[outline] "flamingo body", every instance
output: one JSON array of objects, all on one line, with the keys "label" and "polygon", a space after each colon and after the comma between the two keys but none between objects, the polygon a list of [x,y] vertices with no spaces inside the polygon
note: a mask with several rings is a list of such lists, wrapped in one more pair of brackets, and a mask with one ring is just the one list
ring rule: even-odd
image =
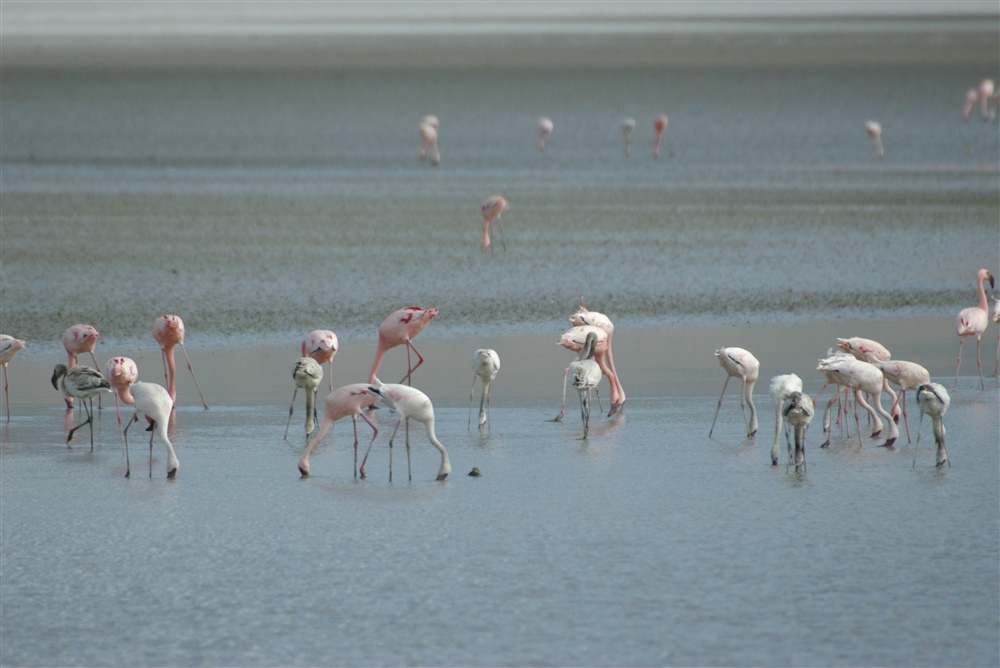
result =
[{"label": "flamingo body", "polygon": [[[935,383],[924,383],[917,388],[917,402],[921,412],[921,423],[924,414],[931,418],[937,451],[935,456],[938,468],[946,463],[950,466],[945,443],[945,435],[946,431],[943,422],[943,418],[950,404],[950,397],[947,391],[942,385]],[[917,443],[919,448],[920,431],[918,426],[918,436]],[[914,454],[914,466],[916,458],[916,448]]]},{"label": "flamingo body", "polygon": [[7,408],[7,420],[8,424],[10,420],[9,393],[9,387],[7,365],[19,351],[25,347],[26,342],[9,335],[4,334],[0,334],[0,366],[2,366],[4,381],[4,389]]},{"label": "flamingo body", "polygon": [[131,386],[138,380],[138,371],[136,363],[129,357],[113,357],[105,365],[105,375],[115,396],[116,411],[123,451],[124,453],[124,433],[120,410],[120,404],[133,405],[135,401],[131,393]]},{"label": "flamingo body", "polygon": [[922,384],[930,382],[930,375],[928,370],[920,364],[903,360],[874,361],[874,364],[882,371],[886,381],[900,386],[899,397],[895,397],[891,413],[896,416],[897,406],[901,404],[903,418],[909,441],[908,419],[906,411],[905,392],[909,390],[915,390]]},{"label": "flamingo body", "polygon": [[93,414],[92,405],[93,397],[105,393],[112,392],[109,382],[97,371],[89,366],[77,365],[68,369],[64,364],[57,364],[54,369],[51,381],[54,388],[59,389],[67,400],[67,405],[71,407],[69,399],[78,398],[82,400],[87,419],[69,430],[66,441],[67,447],[75,432],[84,425],[90,425],[90,431],[91,451],[93,451]]},{"label": "flamingo body", "polygon": [[476,378],[480,379],[482,386],[482,390],[478,418],[478,425],[481,430],[487,425],[489,416],[490,393],[492,382],[495,378],[500,368],[500,360],[496,351],[492,349],[479,349],[474,352],[473,359],[473,368],[474,372],[472,388],[470,392],[470,405],[468,427],[471,428],[471,420],[472,404]]},{"label": "flamingo body", "polygon": [[540,151],[544,153],[547,145],[547,139],[554,129],[554,123],[549,117],[540,117],[537,124],[538,140],[538,147]]},{"label": "flamingo body", "polygon": [[[424,359],[413,345],[412,341],[430,322],[438,313],[438,308],[423,309],[416,306],[411,306],[395,311],[385,318],[378,328],[378,343],[374,360],[369,375],[369,383],[373,383],[387,350],[402,345],[407,346],[408,371],[401,381],[411,382],[412,373],[423,363]],[[414,367],[411,363],[410,350],[417,355],[418,361]]]},{"label": "flamingo body", "polygon": [[151,423],[147,431],[153,432],[150,435],[150,465],[149,476],[152,477],[152,460],[153,438],[158,435],[166,447],[168,455],[167,462],[167,478],[171,479],[175,477],[180,465],[167,433],[167,428],[174,403],[167,389],[155,383],[141,382],[135,382],[130,389],[134,400],[135,414],[125,429],[124,435],[126,447],[126,458],[127,466],[126,477],[130,477],[130,465],[128,457],[127,436],[128,429],[133,423],[138,422],[140,416],[144,416]]},{"label": "flamingo body", "polygon": [[630,153],[630,137],[636,126],[636,122],[634,118],[628,117],[621,122],[620,128],[623,135],[625,147],[625,152],[626,158]]},{"label": "flamingo body", "polygon": [[178,315],[160,315],[154,322],[152,332],[154,339],[160,347],[164,363],[165,378],[167,383],[167,389],[173,402],[176,402],[176,368],[174,354],[174,348],[179,345],[181,349],[205,409],[208,407],[195,375],[184,345],[185,333],[185,326],[183,321]]},{"label": "flamingo body", "polygon": [[[354,429],[354,454],[355,478],[358,474],[357,460],[358,442],[356,418],[360,416],[373,430],[372,443],[379,432],[377,428],[365,415],[364,411],[374,405],[376,398],[367,391],[368,383],[357,383],[341,387],[333,391],[326,397],[322,422],[316,436],[309,442],[298,463],[298,467],[302,477],[308,477],[310,473],[310,467],[309,456],[318,444],[322,441],[331,425],[335,422],[347,416],[351,416]],[[364,463],[361,467],[361,476],[365,478]]]},{"label": "flamingo body", "polygon": [[[833,381],[854,391],[855,399],[871,416],[876,427],[871,436],[876,437],[882,432],[883,426],[879,416],[886,418],[890,433],[882,446],[889,447],[898,439],[898,429],[891,415],[881,406],[881,394],[886,380],[879,368],[871,364],[846,355],[837,355],[820,361],[817,368],[825,373]],[[863,399],[862,392],[873,396],[874,408]],[[831,401],[827,408],[827,417],[824,421],[824,432],[827,426]],[[855,412],[856,424],[860,432],[859,421]]]},{"label": "flamingo body", "polygon": [[794,464],[796,472],[805,469],[805,437],[807,428],[814,415],[814,406],[810,397],[800,391],[792,391],[783,400],[781,411],[784,420],[791,428],[794,433],[794,447],[790,440],[788,444],[788,466]]},{"label": "flamingo body", "polygon": [[435,420],[432,402],[423,392],[410,386],[399,384],[384,384],[376,378],[373,384],[367,387],[368,392],[399,413],[400,417],[389,440],[390,454],[390,482],[392,474],[391,456],[394,437],[401,423],[406,422],[406,443],[409,477],[412,481],[412,471],[409,438],[409,420],[413,419],[424,424],[427,432],[428,439],[441,455],[441,461],[436,479],[440,481],[445,480],[452,470],[447,451],[436,436],[434,428]]},{"label": "flamingo body", "polygon": [[436,116],[425,116],[418,126],[418,132],[421,138],[421,144],[418,150],[418,156],[421,160],[429,158],[432,165],[436,166],[440,164],[440,154],[438,148],[438,133],[439,123]]},{"label": "flamingo body", "polygon": [[622,411],[626,398],[614,361],[612,345],[612,340],[615,328],[610,318],[603,313],[589,310],[585,307],[583,298],[581,295],[579,310],[569,317],[569,322],[575,326],[593,326],[602,330],[607,334],[606,353],[607,367],[612,371],[608,377],[611,388],[610,396],[611,402],[611,408],[609,416]]},{"label": "flamingo body", "polygon": [[311,357],[305,356],[298,359],[293,367],[292,376],[295,382],[295,387],[289,411],[289,417],[286,426],[285,438],[286,438],[293,412],[294,404],[298,389],[304,389],[306,396],[306,411],[305,430],[307,438],[315,430],[315,399],[319,385],[323,378],[323,369],[319,362]]},{"label": "flamingo body", "polygon": [[[760,362],[749,351],[736,347],[727,347],[716,350],[715,354],[721,367],[726,371],[727,375],[722,392],[719,399],[709,436],[711,437],[727,385],[731,378],[740,378],[742,385],[740,404],[743,412],[748,437],[752,437],[756,434],[758,427],[756,411],[752,396],[753,388],[759,376]],[[748,419],[747,412],[747,404],[750,411]]]},{"label": "flamingo body", "polygon": [[882,127],[880,123],[874,120],[870,120],[865,122],[865,129],[867,133],[873,140],[876,150],[877,157],[880,159],[884,158],[884,149],[881,138],[882,131]]},{"label": "flamingo body", "polygon": [[779,443],[783,418],[783,408],[785,400],[794,392],[802,392],[802,381],[800,377],[793,373],[773,377],[770,382],[769,391],[775,406],[776,421],[774,442],[771,451],[771,457],[772,465],[778,465]]},{"label": "flamingo body", "polygon": [[481,206],[481,214],[483,219],[482,238],[482,250],[485,251],[489,246],[492,252],[490,233],[492,232],[492,225],[495,219],[500,229],[502,242],[504,250],[506,250],[501,217],[503,211],[507,208],[508,204],[507,200],[503,197],[499,195],[494,195],[485,199]]},{"label": "flamingo body", "polygon": [[987,269],[979,269],[976,279],[979,298],[979,305],[963,309],[956,318],[956,331],[960,341],[954,388],[957,388],[958,377],[961,366],[961,358],[962,348],[965,337],[972,336],[976,337],[977,357],[977,365],[981,382],[981,389],[985,389],[982,373],[980,350],[981,338],[986,329],[989,320],[988,311],[988,305],[984,286],[984,282],[988,281],[992,290],[995,286],[994,277]]},{"label": "flamingo body", "polygon": [[332,360],[339,349],[339,342],[335,333],[330,330],[313,330],[306,335],[301,346],[301,355],[310,357],[321,364],[326,363],[329,367],[329,389],[333,391],[332,378]]},{"label": "flamingo body", "polygon": [[591,408],[590,395],[597,387],[603,375],[600,367],[594,358],[597,344],[598,333],[592,330],[587,333],[586,338],[578,359],[570,364],[568,368],[568,375],[573,379],[572,383],[579,393],[581,405],[581,416],[583,424],[583,439],[587,438],[589,431],[589,423]]},{"label": "flamingo body", "polygon": [[659,157],[661,143],[665,129],[667,128],[668,122],[668,117],[664,114],[659,114],[654,120],[654,138],[653,155],[655,159]]}]

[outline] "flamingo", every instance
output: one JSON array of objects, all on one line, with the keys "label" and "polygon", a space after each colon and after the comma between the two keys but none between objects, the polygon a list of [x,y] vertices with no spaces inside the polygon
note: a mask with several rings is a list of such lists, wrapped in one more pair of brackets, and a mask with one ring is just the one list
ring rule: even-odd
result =
[{"label": "flamingo", "polygon": [[506,249],[501,218],[503,211],[507,208],[508,204],[507,200],[503,197],[499,195],[493,195],[484,200],[481,206],[481,214],[483,219],[482,240],[482,250],[485,251],[489,246],[492,254],[490,234],[492,230],[492,224],[495,219],[500,228],[502,242],[504,250]]},{"label": "flamingo", "polygon": [[990,110],[989,108],[990,102],[994,95],[995,84],[992,79],[986,78],[981,81],[978,88],[978,93],[980,104],[982,119],[985,122],[990,120]]},{"label": "flamingo", "polygon": [[950,403],[950,397],[946,389],[938,383],[924,383],[917,388],[917,402],[921,412],[920,424],[918,428],[917,448],[914,449],[914,467],[916,460],[916,452],[919,448],[920,430],[924,413],[930,416],[937,449],[936,456],[936,466],[942,467],[946,462],[950,465],[945,444],[945,428],[943,422],[943,418],[946,413]]},{"label": "flamingo", "polygon": [[794,459],[795,471],[805,470],[805,436],[807,428],[814,415],[814,406],[810,397],[800,391],[794,391],[784,398],[781,410],[783,418],[792,428],[794,432],[794,457],[792,443],[788,441],[788,467]]},{"label": "flamingo", "polygon": [[312,330],[304,339],[301,346],[301,355],[310,357],[321,364],[327,363],[329,367],[329,390],[333,390],[332,360],[339,349],[339,342],[335,333],[330,330]]},{"label": "flamingo", "polygon": [[877,157],[880,159],[884,159],[884,150],[881,138],[882,128],[881,124],[878,121],[870,120],[865,122],[865,128],[867,133],[872,139],[875,145]]},{"label": "flamingo", "polygon": [[429,156],[432,165],[436,166],[440,164],[440,155],[437,144],[438,140],[439,121],[436,115],[428,115],[423,117],[418,126],[418,131],[421,138],[421,145],[418,151],[418,156],[422,161]]},{"label": "flamingo", "polygon": [[961,355],[964,338],[970,335],[974,335],[976,339],[977,353],[977,362],[981,383],[981,389],[985,389],[982,373],[980,354],[981,337],[987,326],[989,316],[987,312],[988,305],[984,287],[984,282],[988,279],[991,289],[995,289],[994,278],[987,269],[980,269],[977,273],[977,285],[979,297],[979,305],[975,307],[969,307],[962,310],[956,318],[956,328],[960,341],[955,381],[953,389],[957,388],[958,377],[961,365]]},{"label": "flamingo", "polygon": [[636,125],[635,119],[627,116],[622,122],[620,128],[624,138],[625,148],[625,155],[627,158],[630,154],[630,136]]},{"label": "flamingo", "polygon": [[597,332],[592,330],[587,333],[585,340],[578,359],[569,365],[569,373],[573,378],[573,384],[579,393],[581,405],[581,416],[583,424],[583,434],[582,439],[586,439],[589,432],[589,422],[591,409],[590,398],[591,392],[596,389],[603,375],[600,367],[594,358],[598,338]]},{"label": "flamingo", "polygon": [[588,325],[597,327],[605,331],[607,335],[606,353],[607,365],[613,372],[608,381],[611,385],[611,406],[609,417],[622,410],[626,399],[625,393],[613,359],[612,341],[614,330],[614,325],[608,316],[602,313],[588,310],[584,305],[584,300],[581,295],[579,310],[569,317],[570,323],[576,326]]},{"label": "flamingo", "polygon": [[668,117],[664,114],[659,114],[654,120],[654,130],[655,134],[653,150],[654,159],[658,159],[660,150],[661,141],[665,130],[668,124]]},{"label": "flamingo", "polygon": [[895,417],[899,405],[902,404],[902,413],[909,444],[910,438],[906,409],[905,396],[906,390],[915,390],[922,384],[930,382],[929,372],[925,367],[913,362],[902,360],[890,360],[886,361],[876,361],[875,365],[882,371],[887,383],[891,382],[901,386],[899,396],[895,397],[891,412]]},{"label": "flamingo", "polygon": [[[0,366],[2,366],[4,381],[4,388],[7,407],[7,422],[10,423],[9,389],[7,365],[19,351],[25,347],[26,342],[9,335],[4,334],[0,334]],[[998,345],[998,351],[1000,351],[1000,345]]]},{"label": "flamingo", "polygon": [[[367,392],[368,383],[357,383],[338,388],[327,395],[325,401],[324,416],[317,435],[308,444],[298,463],[298,468],[302,477],[308,477],[310,472],[309,456],[316,446],[322,441],[333,422],[349,415],[352,419],[354,430],[354,478],[358,476],[357,454],[358,448],[358,439],[356,419],[360,416],[373,430],[372,443],[378,433],[378,429],[369,418],[365,416],[363,411],[371,407],[377,399]],[[360,469],[361,477],[365,478],[364,464]]]},{"label": "flamingo", "polygon": [[[891,360],[891,353],[885,346],[874,340],[858,337],[850,338],[838,338],[837,347],[858,359],[876,365],[880,362]],[[896,394],[886,381],[884,388],[889,394],[893,402],[891,411],[894,419],[898,422],[899,416],[899,411]]]},{"label": "flamingo", "polygon": [[[853,390],[856,402],[869,412],[876,427],[872,435],[873,439],[881,434],[883,427],[879,416],[886,418],[890,432],[885,442],[879,447],[890,447],[898,439],[898,428],[891,415],[881,406],[881,393],[886,380],[879,368],[871,364],[846,355],[836,355],[819,361],[817,369],[823,372],[831,381]],[[833,399],[827,407],[824,419],[824,433],[829,430],[829,414]],[[873,397],[874,408],[865,401],[861,393],[867,393]],[[855,419],[860,441],[860,427],[856,408]],[[822,447],[829,444],[829,438]]]},{"label": "flamingo", "polygon": [[554,126],[553,121],[547,117],[540,117],[537,124],[538,138],[538,147],[540,151],[544,153],[547,143],[548,136],[553,132]]},{"label": "flamingo", "polygon": [[287,435],[293,413],[294,403],[299,388],[305,389],[306,397],[306,416],[305,429],[307,438],[315,429],[315,421],[316,415],[315,400],[319,385],[323,378],[323,369],[319,362],[311,357],[306,356],[298,359],[293,367],[292,376],[295,381],[295,386],[284,437],[287,441]]},{"label": "flamingo", "polygon": [[[589,332],[595,332],[597,336],[597,341],[595,346],[594,359],[604,375],[608,377],[610,383],[613,389],[617,380],[608,362],[607,354],[608,350],[608,334],[604,329],[591,325],[580,325],[572,328],[563,333],[557,343],[565,348],[578,353],[574,360],[580,359],[580,355]],[[561,410],[553,421],[561,421],[565,413],[565,402],[566,390],[569,367],[567,367],[564,374],[563,396]]]},{"label": "flamingo", "polygon": [[[400,417],[396,424],[389,441],[390,458],[389,473],[389,480],[392,481],[392,454],[393,440],[401,423],[405,422],[405,438],[407,454],[409,478],[412,482],[412,472],[409,435],[409,422],[411,418],[424,423],[430,443],[441,453],[441,461],[436,479],[440,481],[445,480],[451,471],[451,466],[445,446],[437,439],[434,428],[435,420],[432,402],[423,392],[410,386],[398,384],[384,384],[376,378],[366,390],[378,398],[389,407],[399,413]],[[362,463],[362,470],[369,454],[367,451]]]},{"label": "flamingo", "polygon": [[[93,326],[85,324],[76,324],[66,329],[62,337],[62,341],[68,357],[66,368],[71,369],[78,364],[78,356],[89,352],[95,367],[100,367],[93,352],[100,334]],[[66,405],[72,407],[73,403],[73,397],[65,397]],[[98,408],[101,408],[100,399]]]},{"label": "flamingo", "polygon": [[167,434],[167,426],[174,403],[167,389],[155,383],[143,382],[134,382],[131,388],[131,392],[134,399],[135,413],[124,431],[127,470],[125,477],[129,479],[131,471],[128,454],[127,431],[132,424],[139,421],[140,414],[144,416],[149,423],[148,431],[152,432],[150,436],[150,452],[149,475],[152,479],[152,453],[154,436],[158,434],[166,446],[168,454],[167,465],[167,479],[174,479],[179,468],[179,462]]},{"label": "flamingo", "polygon": [[[993,297],[995,303],[992,312],[992,320],[1000,326],[1000,298]],[[997,353],[994,374],[996,376],[1000,376],[1000,332],[998,332],[998,336]]]},{"label": "flamingo", "polygon": [[[438,308],[423,309],[416,306],[410,306],[395,311],[388,315],[380,325],[378,331],[378,343],[374,360],[369,375],[369,383],[373,383],[382,361],[387,351],[396,346],[403,345],[407,346],[408,371],[401,381],[411,382],[412,373],[423,363],[424,359],[413,345],[412,341],[430,322],[438,313]],[[410,350],[419,358],[416,366],[411,366]]]},{"label": "flamingo", "polygon": [[966,93],[965,101],[962,112],[962,119],[967,122],[971,111],[979,100],[979,92],[978,88],[969,88]]},{"label": "flamingo", "polygon": [[777,465],[779,453],[779,443],[783,418],[783,408],[785,400],[794,392],[802,392],[802,381],[800,377],[793,373],[773,377],[770,382],[769,391],[775,406],[776,421],[774,442],[771,451],[771,457],[772,465]]},{"label": "flamingo", "polygon": [[468,428],[471,429],[471,416],[476,378],[480,378],[482,385],[482,391],[478,419],[478,423],[480,431],[488,422],[491,385],[500,368],[500,360],[496,351],[492,349],[479,349],[474,352],[473,359],[474,376],[470,393],[470,402]]},{"label": "flamingo", "polygon": [[154,338],[161,348],[168,391],[173,402],[176,402],[176,372],[174,354],[174,347],[179,344],[191,373],[205,410],[209,408],[198,383],[184,345],[185,327],[182,319],[176,315],[161,315],[154,322],[152,333]]},{"label": "flamingo", "polygon": [[[710,430],[709,439],[711,437],[728,383],[731,378],[740,378],[742,382],[742,387],[740,403],[747,429],[748,438],[755,436],[758,426],[756,410],[752,397],[753,388],[759,376],[760,362],[747,350],[736,347],[723,347],[714,352],[723,369],[728,373],[718,403]],[[746,404],[750,405],[750,417],[747,421]]]},{"label": "flamingo", "polygon": [[131,386],[138,380],[138,371],[136,363],[129,357],[113,357],[105,364],[105,375],[115,396],[116,410],[123,453],[125,449],[123,425],[120,410],[120,403],[132,406],[135,402],[131,392]]},{"label": "flamingo", "polygon": [[97,371],[88,366],[80,365],[67,369],[66,365],[57,364],[54,369],[51,381],[54,388],[61,390],[67,401],[67,405],[71,407],[69,398],[80,398],[87,417],[85,421],[71,428],[68,433],[66,441],[68,448],[74,433],[85,424],[90,426],[91,453],[94,449],[93,436],[93,397],[106,392],[112,392],[109,382]]}]

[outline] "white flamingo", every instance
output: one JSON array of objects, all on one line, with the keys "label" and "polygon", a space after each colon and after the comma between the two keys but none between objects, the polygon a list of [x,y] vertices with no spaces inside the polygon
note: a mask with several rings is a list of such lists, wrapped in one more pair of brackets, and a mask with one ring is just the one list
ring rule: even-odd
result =
[{"label": "white flamingo", "polygon": [[884,149],[881,138],[882,131],[882,127],[880,123],[874,120],[870,120],[865,122],[865,128],[867,133],[872,139],[875,145],[877,157],[880,159],[884,159]]},{"label": "white flamingo", "polygon": [[540,151],[544,153],[547,145],[547,140],[553,131],[554,127],[553,121],[547,117],[540,117],[537,124],[538,140],[538,147]]},{"label": "white flamingo", "polygon": [[[347,416],[351,416],[354,432],[354,478],[358,476],[357,454],[358,450],[358,438],[356,418],[360,416],[373,430],[372,443],[378,433],[378,429],[370,419],[364,415],[364,411],[372,406],[377,399],[367,391],[368,383],[356,383],[339,388],[333,391],[326,397],[323,419],[317,434],[308,444],[298,463],[298,467],[302,477],[308,477],[310,472],[309,455],[323,439],[332,423],[337,421]],[[365,478],[364,463],[360,469],[361,477]]]},{"label": "white flamingo", "polygon": [[284,437],[286,440],[292,416],[298,389],[304,389],[306,396],[306,416],[305,425],[306,437],[312,434],[315,429],[316,410],[315,400],[319,385],[323,378],[324,373],[321,364],[312,358],[307,356],[298,359],[293,367],[292,376],[295,382],[295,386]]},{"label": "white flamingo", "polygon": [[[838,338],[838,348],[852,355],[857,359],[877,365],[881,362],[891,360],[891,352],[882,344],[876,341],[860,337],[852,337],[850,338]],[[891,412],[895,421],[899,419],[899,411],[896,393],[886,382],[883,389],[888,392],[892,400],[892,407]]]},{"label": "white flamingo", "polygon": [[312,330],[304,339],[301,345],[301,357],[311,357],[321,364],[327,363],[329,368],[329,391],[333,390],[332,360],[339,349],[339,342],[335,333],[330,330]]},{"label": "white flamingo", "polygon": [[[844,355],[839,355],[820,360],[817,368],[834,381],[853,390],[856,402],[869,412],[876,427],[871,436],[874,438],[879,436],[883,429],[880,415],[887,420],[890,433],[882,447],[890,447],[898,439],[898,428],[891,416],[881,405],[881,395],[885,381],[882,372],[875,365]],[[828,431],[831,400],[828,405],[824,419],[824,433]],[[861,393],[868,393],[874,400],[874,408],[865,401]],[[859,443],[861,443],[858,415],[855,408],[855,419],[859,434]],[[829,445],[829,436],[824,445]]]},{"label": "white flamingo", "polygon": [[[0,334],[0,365],[2,368],[4,379],[4,389],[7,408],[7,422],[10,423],[9,391],[8,376],[7,365],[19,351],[25,347],[26,342],[9,335],[4,334]],[[998,344],[998,351],[1000,351],[1000,344]]]},{"label": "white flamingo", "polygon": [[[565,348],[578,353],[574,360],[580,359],[579,353],[582,349],[589,332],[594,332],[597,336],[597,342],[595,347],[594,358],[604,375],[608,377],[610,383],[613,388],[616,380],[612,380],[615,375],[608,362],[607,356],[608,350],[608,334],[604,329],[591,325],[579,325],[572,328],[563,333],[557,343]],[[553,421],[561,421],[565,414],[565,401],[569,366],[564,371],[564,380],[561,410]]]},{"label": "white flamingo", "polygon": [[581,416],[583,424],[583,439],[588,438],[591,407],[591,392],[596,390],[603,374],[599,365],[594,358],[597,345],[597,334],[594,330],[587,333],[587,334],[578,359],[570,364],[568,373],[573,379],[573,385],[578,391],[581,404]]},{"label": "white flamingo", "polygon": [[630,155],[630,136],[636,126],[635,118],[627,117],[622,122],[620,128],[624,138],[625,150],[625,155],[626,157]]},{"label": "white flamingo", "polygon": [[[390,408],[398,412],[400,416],[389,440],[389,479],[392,480],[392,451],[394,438],[401,423],[405,423],[405,439],[407,454],[409,480],[412,480],[412,466],[409,437],[409,422],[411,418],[424,424],[429,441],[440,452],[441,460],[436,480],[440,481],[445,480],[451,471],[451,467],[447,451],[436,436],[434,428],[435,420],[432,401],[421,391],[406,385],[396,384],[384,384],[376,377],[374,383],[366,388],[370,393],[378,398]],[[363,462],[367,460],[367,451]]]},{"label": "white flamingo", "polygon": [[[992,320],[1000,326],[1000,298],[993,297],[994,303],[992,314]],[[996,376],[1000,376],[1000,332],[998,332],[997,342],[997,353],[994,374]]]},{"label": "white flamingo", "polygon": [[609,412],[609,417],[622,411],[626,398],[614,361],[612,343],[615,327],[610,318],[603,313],[589,310],[585,307],[583,298],[581,295],[579,310],[568,318],[573,326],[594,326],[605,331],[607,335],[606,352],[607,367],[613,372],[608,379],[611,386],[610,396],[611,400],[611,408]]},{"label": "white flamingo", "polygon": [[899,405],[902,405],[903,422],[907,432],[908,442],[910,442],[910,438],[906,408],[905,394],[906,390],[915,390],[922,384],[930,381],[929,371],[923,366],[913,362],[902,360],[875,361],[876,366],[882,371],[887,383],[892,382],[901,387],[898,397],[894,398],[893,406],[890,412],[896,417]]},{"label": "white flamingo", "polygon": [[503,248],[506,250],[505,241],[501,217],[503,212],[508,206],[508,201],[500,195],[493,195],[484,200],[481,206],[481,213],[483,221],[481,249],[484,251],[489,247],[492,255],[493,249],[491,242],[492,225],[494,220],[499,225]]},{"label": "white flamingo", "polygon": [[930,416],[937,449],[936,455],[937,467],[943,466],[946,462],[950,465],[945,444],[945,428],[943,422],[943,418],[946,413],[950,403],[950,397],[947,391],[942,385],[935,383],[926,383],[917,388],[917,402],[921,412],[920,424],[918,428],[917,448],[914,449],[914,467],[916,460],[916,452],[919,448],[920,430],[924,413]]},{"label": "white flamingo", "polygon": [[[749,351],[736,347],[726,347],[715,350],[715,354],[722,368],[726,371],[727,375],[717,406],[708,438],[711,438],[725,391],[731,378],[740,378],[742,384],[740,402],[748,437],[754,437],[758,428],[756,409],[752,397],[753,388],[759,376],[760,363]],[[749,407],[750,413],[748,420],[747,413],[747,403]]]},{"label": "white flamingo", "polygon": [[167,427],[174,404],[167,389],[155,383],[143,382],[135,382],[131,387],[131,392],[134,399],[135,413],[124,431],[127,470],[125,478],[130,477],[130,465],[128,453],[127,431],[132,424],[139,421],[140,415],[145,416],[150,424],[146,431],[150,431],[150,453],[149,476],[152,477],[152,453],[154,436],[159,435],[166,447],[168,455],[167,464],[167,478],[171,479],[175,477],[179,467],[179,462],[167,434]]},{"label": "white flamingo", "polygon": [[473,359],[473,367],[474,373],[470,395],[468,428],[471,429],[471,416],[476,378],[479,378],[482,384],[482,391],[478,417],[479,430],[489,423],[490,392],[492,382],[495,378],[500,368],[500,360],[496,351],[492,349],[479,349],[474,352]]},{"label": "white flamingo", "polygon": [[440,164],[440,154],[438,148],[438,133],[440,125],[438,117],[434,115],[428,115],[423,117],[418,126],[418,131],[421,138],[421,145],[418,151],[418,157],[423,160],[429,157],[431,164],[436,166]]},{"label": "white flamingo", "polygon": [[772,465],[777,465],[779,453],[779,444],[783,419],[783,408],[785,400],[794,392],[802,392],[803,387],[801,378],[794,373],[775,376],[770,380],[769,393],[774,403],[776,419],[774,441],[771,451],[771,457]]},{"label": "white flamingo", "polygon": [[794,435],[794,455],[792,441],[788,442],[788,467],[794,462],[796,472],[805,471],[805,437],[808,426],[814,415],[814,406],[810,397],[800,391],[794,391],[785,397],[781,410],[784,421],[792,428]]},{"label": "white flamingo", "polygon": [[985,390],[985,384],[983,379],[980,352],[981,335],[985,332],[989,320],[987,299],[983,283],[988,280],[991,288],[995,289],[994,278],[987,269],[979,269],[976,278],[980,305],[963,309],[956,318],[956,330],[960,340],[954,388],[957,388],[958,379],[961,363],[962,345],[966,336],[975,336],[976,342],[977,365],[981,382],[981,389]]},{"label": "white flamingo", "polygon": [[[66,441],[68,447],[74,433],[84,425],[90,425],[90,433],[91,453],[94,449],[93,436],[93,397],[105,393],[112,393],[109,382],[97,371],[89,366],[81,365],[76,365],[69,369],[63,364],[57,364],[54,368],[51,382],[54,388],[61,390],[65,399],[79,398],[87,415],[87,419],[69,430]],[[72,407],[71,403],[67,400],[67,406]]]}]

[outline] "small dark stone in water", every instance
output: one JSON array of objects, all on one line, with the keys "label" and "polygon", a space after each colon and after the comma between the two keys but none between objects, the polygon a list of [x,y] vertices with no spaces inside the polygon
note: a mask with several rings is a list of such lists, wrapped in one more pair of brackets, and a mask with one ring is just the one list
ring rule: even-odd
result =
[{"label": "small dark stone in water", "polygon": [[471,477],[480,477],[481,473],[478,467],[473,467],[471,471],[467,474]]}]

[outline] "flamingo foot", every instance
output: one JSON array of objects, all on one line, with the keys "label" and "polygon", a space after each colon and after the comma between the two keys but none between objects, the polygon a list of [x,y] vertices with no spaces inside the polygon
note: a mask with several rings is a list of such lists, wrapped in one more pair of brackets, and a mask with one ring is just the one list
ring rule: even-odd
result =
[{"label": "flamingo foot", "polygon": [[562,422],[563,420],[564,413],[559,413],[556,417],[549,421],[556,422]]},{"label": "flamingo foot", "polygon": [[167,479],[174,479],[176,475],[178,469],[174,468],[167,472]]},{"label": "flamingo foot", "polygon": [[894,448],[894,444],[896,440],[896,438],[888,438],[886,441],[878,446],[879,447]]},{"label": "flamingo foot", "polygon": [[306,478],[309,477],[309,472],[305,469],[299,466],[299,470],[302,478]]},{"label": "flamingo foot", "polygon": [[438,475],[436,479],[438,481],[443,481],[447,478],[448,474],[446,473],[444,474]]},{"label": "flamingo foot", "polygon": [[880,436],[882,430],[877,430],[879,431],[876,431],[871,434],[871,438],[876,438]]},{"label": "flamingo foot", "polygon": [[358,473],[361,479],[365,479],[368,477],[367,476],[363,468],[361,468]]},{"label": "flamingo foot", "polygon": [[935,467],[943,467],[946,463],[950,468],[950,460],[945,460],[937,463]]},{"label": "flamingo foot", "polygon": [[827,448],[830,444],[830,439],[827,439],[827,440],[819,446],[822,448]]}]

